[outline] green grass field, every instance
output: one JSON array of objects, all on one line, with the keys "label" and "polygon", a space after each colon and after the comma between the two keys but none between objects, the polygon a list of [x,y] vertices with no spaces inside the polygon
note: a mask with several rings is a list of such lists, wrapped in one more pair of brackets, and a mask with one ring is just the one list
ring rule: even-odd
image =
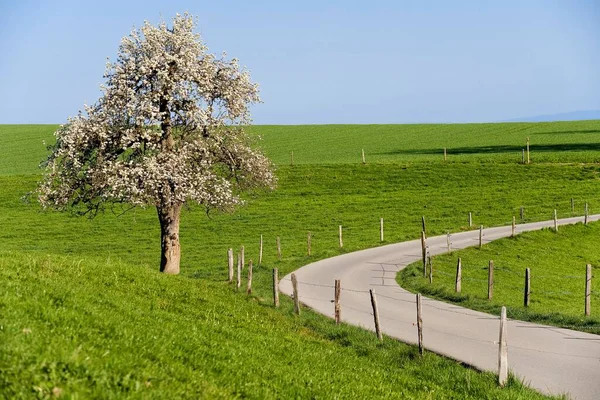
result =
[{"label": "green grass field", "polygon": [[[260,144],[277,165],[278,190],[247,197],[248,205],[231,215],[209,214],[191,206],[182,215],[182,277],[165,277],[158,274],[159,230],[155,210],[141,209],[121,215],[118,209],[90,220],[41,211],[38,205],[21,200],[40,180],[37,166],[46,152],[41,140],[51,141],[55,126],[0,126],[0,275],[0,392],[11,398],[49,397],[54,386],[79,397],[169,397],[186,394],[190,397],[240,397],[263,398],[301,397],[528,398],[537,396],[514,382],[507,389],[497,390],[492,375],[478,373],[430,353],[423,361],[415,358],[415,348],[390,340],[379,346],[372,334],[350,327],[337,327],[325,318],[306,311],[299,319],[292,315],[291,302],[285,298],[281,311],[270,307],[270,273],[275,265],[284,274],[315,260],[338,254],[337,225],[344,225],[344,252],[380,245],[378,229],[380,216],[386,220],[386,243],[418,238],[421,215],[426,215],[430,235],[466,229],[468,211],[473,212],[475,223],[487,226],[507,224],[523,205],[527,221],[549,219],[556,207],[560,216],[570,215],[570,197],[575,199],[579,213],[587,200],[591,212],[600,211],[600,168],[593,163],[600,143],[600,121],[570,123],[477,125],[252,127],[251,132],[265,138]],[[247,259],[257,259],[259,235],[265,239],[265,258],[254,274],[255,295],[248,298],[225,283],[227,249],[245,245]],[[534,165],[520,165],[520,150],[529,135]],[[282,237],[283,260],[276,261],[275,236]],[[306,257],[306,232],[312,231],[313,256]],[[367,165],[360,164],[360,148],[366,149]],[[448,146],[449,160],[443,163],[442,148]],[[289,166],[289,151],[294,151],[295,166]]]},{"label": "green grass field", "polygon": [[521,161],[522,151],[526,146],[526,138],[530,137],[531,159],[535,162],[600,162],[600,128],[597,120],[576,122],[528,123],[480,124],[379,125],[328,125],[306,126],[254,126],[251,131],[264,137],[264,150],[278,164],[288,164],[290,151],[294,151],[294,163],[324,164],[352,163],[361,161],[361,149],[365,150],[367,161],[373,163],[391,163],[436,162],[443,159],[443,149],[447,148],[449,160],[457,162],[478,161],[500,163],[515,163]]}]

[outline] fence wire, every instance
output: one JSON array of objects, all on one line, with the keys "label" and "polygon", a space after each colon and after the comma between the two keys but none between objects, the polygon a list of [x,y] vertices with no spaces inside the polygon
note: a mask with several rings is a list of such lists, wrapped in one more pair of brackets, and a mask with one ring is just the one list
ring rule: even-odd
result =
[{"label": "fence wire", "polygon": [[[423,298],[423,309],[434,309],[443,313],[464,315],[471,317],[480,311],[451,306],[433,299]],[[427,324],[427,311],[423,316],[425,332],[434,332],[459,339],[494,345],[498,344],[494,339],[486,340],[446,330],[435,329]],[[300,301],[334,303],[334,285],[302,281],[297,281],[298,285],[302,285],[330,289],[331,297],[323,298],[313,295],[307,297],[300,294]],[[398,292],[391,295],[376,292],[377,297],[385,299],[395,303],[407,303],[416,306],[415,294],[407,292]],[[494,283],[495,288],[504,287],[512,290],[523,291],[525,288],[501,283],[497,278],[505,273],[524,278],[524,273],[514,271],[509,268],[495,266],[494,270],[497,274]],[[516,346],[509,343],[508,347],[513,349],[587,359],[600,359],[599,357],[556,352],[521,346]],[[538,280],[549,280],[572,279],[585,281],[586,275],[539,275],[533,274],[529,277],[534,283]],[[409,326],[416,326],[416,313],[408,320],[398,318],[388,312],[379,315],[382,320],[392,321]],[[550,291],[534,286],[529,295],[573,295],[580,294],[564,290]],[[543,327],[554,330],[565,329],[574,329],[580,331],[600,330],[600,325],[571,325],[558,327],[552,326]],[[346,309],[373,317],[373,311],[365,304],[365,309],[349,306],[345,301],[342,305],[342,310]],[[469,269],[463,269],[462,281],[470,281],[488,284],[488,280],[463,275]],[[340,291],[361,294],[369,294],[370,290],[342,287]],[[455,274],[433,268],[433,276],[440,275],[455,279]],[[534,208],[536,217],[545,207],[524,205],[525,217],[528,211]],[[452,235],[447,235],[449,243],[439,246],[445,249],[453,250],[454,244],[451,240]],[[551,208],[556,208],[560,204],[571,204],[570,200],[554,202]],[[392,265],[397,269],[399,264],[391,263],[377,263],[385,270],[385,265]],[[600,197],[584,200],[587,202],[600,201]],[[600,292],[591,290],[590,295],[595,296],[600,296]],[[516,211],[517,219],[521,211],[517,207]],[[506,222],[507,227],[512,224],[512,219]],[[592,265],[593,270],[600,268],[600,266]],[[582,204],[581,200],[576,199],[576,204]],[[412,299],[398,297],[400,296],[410,296]],[[588,214],[592,215],[591,208],[588,208]],[[292,281],[286,277],[281,281]],[[487,266],[476,267],[485,270]],[[496,316],[489,316],[493,319],[500,319]],[[512,322],[522,322],[512,319],[508,320]],[[583,218],[582,214],[576,217]],[[526,217],[524,221],[530,222]]]}]

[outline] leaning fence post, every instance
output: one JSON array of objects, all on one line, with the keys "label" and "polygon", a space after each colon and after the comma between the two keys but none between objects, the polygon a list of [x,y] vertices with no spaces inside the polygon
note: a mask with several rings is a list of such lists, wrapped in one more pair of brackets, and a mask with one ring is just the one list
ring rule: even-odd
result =
[{"label": "leaning fence post", "polygon": [[493,278],[494,269],[494,265],[493,260],[489,260],[488,271],[488,300],[491,300],[493,296],[494,276]]},{"label": "leaning fence post", "polygon": [[426,232],[422,231],[421,236],[422,257],[424,272],[424,277],[426,277],[427,269],[427,264],[426,266],[427,260],[426,258],[427,254],[427,250],[425,233]]},{"label": "leaning fence post", "polygon": [[499,340],[498,363],[498,367],[499,385],[503,387],[506,382],[508,377],[507,342],[507,337],[506,308],[504,305],[501,310],[500,323]]},{"label": "leaning fence post", "polygon": [[586,201],[584,211],[584,224],[587,225],[588,223],[588,204]]},{"label": "leaning fence post", "polygon": [[275,307],[279,307],[279,283],[278,272],[278,268],[273,268],[273,295],[274,305]]},{"label": "leaning fence post", "polygon": [[512,227],[511,236],[514,237],[516,233],[516,218],[514,215],[512,218]]},{"label": "leaning fence post", "polygon": [[232,248],[229,248],[228,251],[228,281],[230,284],[233,280],[233,273],[234,275],[233,269],[234,267],[233,262],[234,264],[233,257],[233,252]]},{"label": "leaning fence post", "polygon": [[341,309],[340,304],[341,286],[341,282],[339,279],[335,280],[334,297],[334,310],[335,320],[336,324],[339,324],[341,320]]},{"label": "leaning fence post", "polygon": [[469,228],[470,227],[472,227],[472,212],[469,212],[468,219]]},{"label": "leaning fence post", "polygon": [[462,292],[461,291],[462,271],[462,264],[461,259],[459,256],[457,263],[456,276],[455,287],[455,291],[458,293]]},{"label": "leaning fence post", "polygon": [[343,248],[343,240],[342,225],[339,225],[339,247],[342,248]]},{"label": "leaning fence post", "polygon": [[362,149],[362,164],[365,164],[366,162],[364,149]]},{"label": "leaning fence post", "polygon": [[591,312],[591,296],[592,274],[592,268],[591,264],[587,264],[586,267],[586,273],[585,296],[585,316],[590,316]]},{"label": "leaning fence post", "polygon": [[370,289],[369,291],[372,305],[374,318],[375,328],[377,336],[380,341],[383,341],[383,338],[382,333],[380,327],[380,323],[378,309],[376,297],[374,289]]},{"label": "leaning fence post", "polygon": [[425,238],[427,237],[426,232],[426,223],[425,218],[426,217],[422,216],[422,230],[425,234]]},{"label": "leaning fence post", "polygon": [[524,307],[528,307],[530,303],[530,268],[526,268],[525,273],[525,278],[524,299]]},{"label": "leaning fence post", "polygon": [[380,241],[383,242],[384,240],[384,219],[382,218],[380,218]]},{"label": "leaning fence post", "polygon": [[483,230],[483,225],[480,225],[479,236],[479,247],[481,250],[482,246]]},{"label": "leaning fence post", "polygon": [[419,353],[422,357],[423,353],[423,334],[422,329],[423,331],[422,322],[422,307],[421,294],[417,293],[416,297],[417,315],[417,319],[418,341]]},{"label": "leaning fence post", "polygon": [[555,208],[554,213],[554,228],[555,232],[558,232],[558,224],[557,215],[557,211]]},{"label": "leaning fence post", "polygon": [[252,289],[253,269],[253,265],[252,260],[250,260],[248,266],[248,275],[247,290],[247,294],[250,295],[252,294]]},{"label": "leaning fence post", "polygon": [[292,272],[291,277],[291,278],[293,290],[294,306],[294,310],[297,315],[300,315],[300,307],[298,289],[298,283],[296,275]]}]

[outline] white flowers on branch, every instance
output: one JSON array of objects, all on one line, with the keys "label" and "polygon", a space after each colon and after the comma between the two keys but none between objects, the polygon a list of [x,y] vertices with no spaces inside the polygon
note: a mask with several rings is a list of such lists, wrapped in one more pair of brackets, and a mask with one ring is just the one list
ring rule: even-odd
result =
[{"label": "white flowers on branch", "polygon": [[[160,219],[167,214],[176,216],[176,239],[168,228],[162,237],[163,252],[170,250],[164,236],[178,240],[179,212],[182,204],[192,201],[213,209],[228,210],[240,203],[240,191],[256,187],[274,188],[275,182],[270,161],[259,152],[250,147],[250,141],[243,128],[250,123],[249,105],[260,101],[257,85],[251,82],[248,72],[240,68],[237,59],[227,60],[209,54],[199,35],[194,33],[195,23],[192,17],[186,14],[175,16],[170,27],[163,23],[156,27],[146,22],[139,31],[135,30],[121,42],[116,62],[107,64],[102,96],[95,105],[87,107],[55,132],[56,143],[48,159],[45,177],[38,190],[39,201],[45,208],[68,209],[84,212],[96,212],[107,203],[126,203],[138,206],[157,206],[161,227],[170,221]],[[164,271],[174,273],[179,271],[179,258],[175,271]]]}]

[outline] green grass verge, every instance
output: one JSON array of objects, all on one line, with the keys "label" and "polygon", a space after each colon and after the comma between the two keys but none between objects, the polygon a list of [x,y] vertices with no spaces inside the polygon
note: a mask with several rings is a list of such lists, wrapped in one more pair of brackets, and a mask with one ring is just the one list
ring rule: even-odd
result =
[{"label": "green grass verge", "polygon": [[[397,275],[398,283],[404,288],[465,307],[499,315],[501,306],[506,306],[508,316],[515,319],[543,323],[600,334],[600,290],[596,289],[592,294],[591,317],[584,316],[586,264],[593,264],[593,276],[600,266],[600,248],[598,242],[600,226],[597,222],[587,225],[579,224],[560,227],[557,233],[550,229],[520,234],[512,238],[500,239],[480,248],[470,248],[432,258],[434,274],[433,284],[423,277],[422,264],[416,263],[410,265]],[[525,268],[530,268],[531,295],[529,308],[524,306],[524,286]],[[487,300],[489,259],[494,261],[494,284],[492,301]],[[455,292],[455,275],[458,256],[462,262],[462,289],[460,294]],[[593,278],[593,288],[598,286]]]},{"label": "green grass verge", "polygon": [[511,379],[505,389],[499,389],[494,374],[477,372],[431,353],[420,359],[415,348],[390,339],[380,344],[371,333],[349,326],[338,326],[324,317],[305,311],[300,318],[294,317],[290,301],[284,298],[280,310],[272,308],[267,300],[237,293],[226,283],[162,275],[155,271],[116,262],[100,263],[55,256],[32,256],[16,253],[1,253],[0,258],[0,397],[13,399],[48,398],[63,394],[73,398],[325,398],[461,398],[534,399],[543,397]]}]

